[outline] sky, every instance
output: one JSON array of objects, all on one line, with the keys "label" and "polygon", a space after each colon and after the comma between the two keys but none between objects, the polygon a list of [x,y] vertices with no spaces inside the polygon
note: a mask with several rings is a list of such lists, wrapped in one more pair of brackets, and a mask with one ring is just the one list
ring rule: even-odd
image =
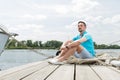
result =
[{"label": "sky", "polygon": [[44,41],[52,40],[65,41],[71,39],[79,33],[77,29],[77,22],[80,21],[85,21],[87,25],[87,29],[88,33],[92,35],[94,41],[99,44],[110,44],[110,43],[115,41],[120,40],[120,8],[119,10],[120,4],[120,0],[0,0],[0,24],[4,25],[7,29],[8,27],[8,31],[11,32],[19,34],[20,35],[15,38],[18,40],[26,40],[30,39],[34,41],[38,40],[41,41],[46,42]]}]

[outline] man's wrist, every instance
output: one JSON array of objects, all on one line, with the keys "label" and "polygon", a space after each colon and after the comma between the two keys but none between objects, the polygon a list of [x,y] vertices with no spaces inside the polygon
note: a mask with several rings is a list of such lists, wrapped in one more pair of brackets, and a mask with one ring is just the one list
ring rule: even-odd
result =
[{"label": "man's wrist", "polygon": [[65,47],[68,49],[70,48],[66,45]]}]

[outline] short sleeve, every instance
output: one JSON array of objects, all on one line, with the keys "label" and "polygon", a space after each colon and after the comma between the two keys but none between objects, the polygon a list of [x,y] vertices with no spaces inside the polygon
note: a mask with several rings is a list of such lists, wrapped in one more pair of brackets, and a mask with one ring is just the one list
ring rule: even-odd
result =
[{"label": "short sleeve", "polygon": [[82,38],[86,38],[87,40],[91,39],[91,36],[89,34],[85,34]]},{"label": "short sleeve", "polygon": [[74,41],[80,39],[80,36],[78,35],[76,36],[72,39]]}]

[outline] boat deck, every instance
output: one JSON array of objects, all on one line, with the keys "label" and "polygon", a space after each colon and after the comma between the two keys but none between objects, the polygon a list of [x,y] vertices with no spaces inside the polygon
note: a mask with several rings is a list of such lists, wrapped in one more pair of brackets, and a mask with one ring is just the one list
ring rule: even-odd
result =
[{"label": "boat deck", "polygon": [[42,61],[26,64],[28,65],[25,65],[13,68],[6,70],[0,72],[0,80],[120,80],[120,70],[117,70],[116,68],[108,66],[104,66],[90,65],[80,65],[72,64],[56,65],[52,65],[47,62],[47,60],[43,61]]}]

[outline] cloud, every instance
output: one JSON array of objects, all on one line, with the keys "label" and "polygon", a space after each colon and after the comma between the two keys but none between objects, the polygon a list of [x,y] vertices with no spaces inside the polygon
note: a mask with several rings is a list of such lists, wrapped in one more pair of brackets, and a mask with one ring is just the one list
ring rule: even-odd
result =
[{"label": "cloud", "polygon": [[44,20],[48,17],[45,15],[34,15],[26,14],[22,16],[19,17],[25,19],[38,20]]},{"label": "cloud", "polygon": [[76,28],[78,21],[76,21],[70,24],[65,26],[66,29],[74,29],[75,26]]},{"label": "cloud", "polygon": [[[65,41],[69,39],[69,35],[68,34],[70,33],[63,32],[59,31],[61,32],[56,31],[58,32],[46,32],[44,31],[40,34],[35,36],[39,37],[39,39],[43,41],[50,40],[54,40]],[[38,38],[37,37],[37,39],[38,39]]]},{"label": "cloud", "polygon": [[14,25],[14,27],[11,25],[7,25],[8,28],[9,26],[9,32],[14,32],[19,34],[22,35],[30,36],[31,33],[35,33],[44,28],[44,26],[43,25],[31,24],[17,24],[19,25]]},{"label": "cloud", "polygon": [[103,22],[105,24],[110,24],[118,26],[120,25],[120,15],[114,15],[114,16],[104,19]]},{"label": "cloud", "polygon": [[90,1],[92,0],[72,0],[72,7],[71,5],[72,9],[71,7],[72,12],[74,12],[79,13],[88,11],[98,5],[100,4],[96,1],[94,0]]},{"label": "cloud", "polygon": [[58,7],[62,7],[60,8],[56,7],[56,12],[60,13],[64,13],[65,14],[66,12],[66,15],[72,14],[73,15],[77,15],[75,14],[79,15],[89,11],[99,5],[100,4],[96,1],[94,0],[90,1],[92,0],[72,0],[71,4],[67,5],[62,5]]},{"label": "cloud", "polygon": [[[65,41],[64,40],[68,39],[68,37],[71,38],[77,34],[77,22],[80,20],[82,20],[86,22],[87,24],[87,30],[93,37],[96,42],[101,43],[107,42],[111,42],[118,39],[120,34],[120,30],[119,32],[120,26],[120,16],[118,12],[119,12],[118,6],[114,5],[112,7],[108,6],[110,5],[114,2],[115,5],[117,2],[110,0],[109,3],[107,1],[97,0],[61,0],[57,1],[53,0],[49,1],[49,0],[46,2],[46,0],[31,0],[33,1],[25,0],[21,0],[17,2],[13,2],[13,0],[10,4],[6,4],[11,7],[8,9],[5,5],[3,10],[6,10],[1,12],[3,13],[0,13],[0,20],[2,24],[8,24],[6,25],[9,29],[9,32],[14,32],[19,34],[18,39],[19,40],[24,39],[24,40],[28,39],[37,40],[42,40],[44,41],[53,39]],[[7,11],[8,13],[5,12]]]},{"label": "cloud", "polygon": [[8,28],[9,26],[9,32],[13,32],[18,34],[20,35],[16,38],[19,40],[28,40],[29,39],[34,40],[38,39],[37,40],[40,38],[35,36],[42,34],[43,34],[43,30],[41,30],[45,27],[43,25],[31,24],[17,24],[19,25],[14,25],[14,27],[11,25],[7,25]]},{"label": "cloud", "polygon": [[62,5],[58,5],[53,9],[59,14],[67,14],[69,11],[70,10],[66,7],[68,6]]},{"label": "cloud", "polygon": [[68,2],[70,3],[68,4],[53,4],[55,5],[51,4],[47,4],[46,6],[46,4],[32,3],[29,5],[31,8],[44,10],[45,12],[46,10],[53,11],[54,13],[58,13],[58,15],[77,15],[75,14],[79,15],[89,11],[93,9],[100,4],[95,0],[72,0]]},{"label": "cloud", "polygon": [[36,40],[40,40],[44,42],[48,40],[55,40],[64,41],[69,39],[69,34],[68,36],[69,32],[68,33],[59,31],[53,32],[49,31],[45,31],[44,28],[46,27],[42,25],[30,24],[20,24],[18,25],[14,25],[14,27],[10,25],[7,25],[8,28],[9,26],[9,32],[13,32],[18,34],[20,35],[15,38],[18,40],[28,40],[29,39],[35,41]]}]

